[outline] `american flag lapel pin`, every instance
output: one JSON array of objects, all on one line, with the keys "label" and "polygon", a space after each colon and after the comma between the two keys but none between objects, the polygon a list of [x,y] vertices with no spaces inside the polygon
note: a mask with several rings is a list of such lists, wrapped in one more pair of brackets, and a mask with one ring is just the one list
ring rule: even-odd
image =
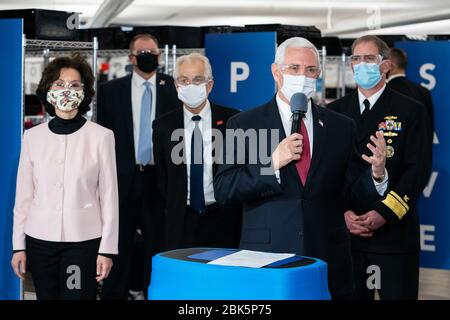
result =
[{"label": "american flag lapel pin", "polygon": [[223,125],[224,121],[223,123],[223,120],[219,120],[215,123],[218,125]]},{"label": "american flag lapel pin", "polygon": [[323,120],[318,119],[320,120],[318,122],[321,127],[324,127],[324,125],[322,121]]}]

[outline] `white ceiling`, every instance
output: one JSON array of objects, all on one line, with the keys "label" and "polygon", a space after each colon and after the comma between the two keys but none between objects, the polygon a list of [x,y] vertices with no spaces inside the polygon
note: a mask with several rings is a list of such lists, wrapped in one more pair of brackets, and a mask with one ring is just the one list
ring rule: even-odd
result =
[{"label": "white ceiling", "polygon": [[[223,25],[242,26],[246,24],[265,24],[274,23],[300,25],[314,25],[320,29],[324,35],[335,35],[343,37],[352,37],[367,33],[386,34],[406,34],[410,35],[433,34],[450,34],[450,0],[343,0],[330,1],[320,0],[164,0],[133,0],[123,11],[108,15],[109,24],[122,25],[185,25],[190,26]],[[93,23],[92,19],[104,1],[100,0],[49,0],[45,1],[33,0],[24,0],[8,1],[0,0],[0,10],[31,8],[36,8],[69,11],[82,13],[81,18],[82,23]],[[101,12],[106,15],[104,11],[112,7],[103,5]],[[117,0],[105,0],[111,3]]]}]

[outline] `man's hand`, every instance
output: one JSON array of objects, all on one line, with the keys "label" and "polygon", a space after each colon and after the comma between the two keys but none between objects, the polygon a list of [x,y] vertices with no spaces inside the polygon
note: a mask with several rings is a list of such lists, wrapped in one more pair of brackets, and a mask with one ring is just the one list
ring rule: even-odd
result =
[{"label": "man's hand", "polygon": [[303,137],[299,133],[295,133],[282,140],[274,151],[272,155],[272,160],[273,168],[275,171],[285,166],[294,160],[298,160],[301,158],[301,154],[303,150]]},{"label": "man's hand", "polygon": [[357,235],[363,237],[370,237],[374,234],[373,233],[370,229],[362,225],[362,222],[359,215],[358,217],[353,211],[349,210],[344,213],[344,215],[345,221],[348,229],[352,234]]},{"label": "man's hand", "polygon": [[374,178],[379,178],[383,176],[385,172],[386,158],[386,143],[384,137],[383,131],[377,131],[373,137],[373,134],[370,138],[374,145],[370,143],[367,144],[368,149],[372,152],[373,156],[362,155],[362,158],[372,166],[372,174]]},{"label": "man's hand", "polygon": [[386,222],[386,220],[377,212],[378,211],[372,210],[365,214],[360,216],[359,217],[361,221],[361,225],[371,230],[372,231],[374,231],[378,229],[383,226]]}]

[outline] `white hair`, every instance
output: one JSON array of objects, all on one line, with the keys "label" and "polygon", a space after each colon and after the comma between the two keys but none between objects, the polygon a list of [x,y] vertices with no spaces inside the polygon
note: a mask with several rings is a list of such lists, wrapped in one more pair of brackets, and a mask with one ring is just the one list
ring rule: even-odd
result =
[{"label": "white hair", "polygon": [[175,79],[179,76],[179,69],[182,64],[186,62],[193,63],[196,61],[200,61],[203,62],[205,71],[204,72],[204,76],[209,79],[212,79],[212,69],[208,58],[205,56],[199,53],[194,52],[188,55],[185,55],[178,57],[175,64],[174,73],[173,75]]},{"label": "white hair", "polygon": [[278,46],[275,57],[275,61],[273,62],[279,65],[280,65],[284,63],[285,57],[285,53],[286,49],[290,47],[297,48],[309,48],[311,49],[315,52],[317,59],[318,64],[319,68],[321,64],[320,61],[320,57],[319,53],[317,49],[310,41],[305,38],[299,37],[293,37],[286,40]]}]

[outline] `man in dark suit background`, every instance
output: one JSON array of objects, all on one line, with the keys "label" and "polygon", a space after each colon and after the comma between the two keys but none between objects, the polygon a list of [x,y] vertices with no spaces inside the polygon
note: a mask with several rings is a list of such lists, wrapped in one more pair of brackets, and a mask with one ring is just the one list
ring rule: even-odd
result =
[{"label": "man in dark suit background", "polygon": [[397,48],[391,48],[389,54],[389,60],[391,61],[391,65],[386,82],[388,87],[394,90],[418,101],[425,107],[428,117],[428,121],[425,117],[422,122],[429,122],[430,127],[428,140],[423,150],[424,160],[424,175],[423,179],[425,187],[428,182],[432,169],[432,151],[435,128],[434,114],[434,110],[431,93],[428,89],[406,78],[406,74],[405,74],[408,61],[407,55],[404,50]]},{"label": "man in dark suit background", "polygon": [[183,102],[183,107],[174,110],[156,120],[153,124],[154,131],[153,138],[158,184],[165,201],[166,250],[193,247],[212,247],[237,248],[240,236],[242,213],[242,207],[234,205],[218,205],[214,197],[213,178],[218,166],[215,156],[222,147],[221,138],[225,133],[225,127],[229,118],[239,111],[209,103],[208,96],[213,86],[212,70],[208,58],[196,53],[177,58],[174,74],[179,99]]},{"label": "man in dark suit background", "polygon": [[[225,147],[225,163],[220,166],[214,182],[215,196],[219,203],[240,203],[244,204],[243,223],[240,247],[246,249],[273,252],[290,252],[319,258],[328,263],[330,293],[334,299],[351,298],[353,287],[349,238],[344,219],[345,197],[356,203],[372,203],[378,200],[387,186],[387,178],[384,166],[385,160],[385,144],[381,134],[372,137],[374,145],[369,146],[374,155],[362,157],[372,165],[365,171],[360,170],[363,161],[354,154],[355,133],[353,120],[317,106],[309,99],[308,110],[300,125],[300,133],[291,133],[291,112],[289,104],[291,96],[297,92],[303,92],[308,98],[312,96],[320,69],[319,55],[316,48],[307,39],[295,37],[287,40],[278,47],[272,72],[278,87],[277,94],[267,104],[234,116],[228,121],[227,129],[234,129],[236,134],[227,135],[226,139],[233,141],[234,153]],[[272,144],[271,136],[280,133]],[[237,129],[242,129],[247,135],[239,134]]]},{"label": "man in dark suit background", "polygon": [[131,272],[130,267],[131,257],[136,230],[139,225],[142,232],[145,250],[143,284],[142,288],[145,294],[150,281],[151,263],[151,258],[154,254],[163,250],[163,227],[162,198],[158,192],[152,142],[152,121],[159,116],[180,106],[172,77],[157,72],[158,63],[160,55],[157,38],[149,34],[138,34],[130,41],[130,60],[133,66],[133,74],[113,80],[99,86],[97,103],[98,111],[97,115],[98,123],[112,130],[115,136],[119,191],[120,216],[119,221],[119,255],[113,260],[114,266],[109,278],[104,282],[102,290],[102,299],[127,299]]},{"label": "man in dark suit background", "polygon": [[391,69],[389,70],[386,82],[388,87],[414,99],[420,102],[425,106],[431,125],[431,132],[434,133],[434,110],[431,93],[428,89],[406,78],[406,71],[408,60],[406,52],[399,48],[390,48],[389,58],[391,62]]},{"label": "man in dark suit background", "polygon": [[[346,223],[351,233],[354,274],[356,288],[355,295],[356,299],[373,300],[375,288],[382,300],[399,299],[417,299],[419,278],[419,221],[416,209],[417,199],[425,185],[424,172],[429,170],[425,164],[426,145],[429,141],[429,122],[424,106],[417,101],[395,91],[386,86],[386,75],[390,68],[389,49],[385,42],[376,36],[368,35],[355,40],[352,46],[351,62],[358,89],[342,98],[328,105],[327,108],[334,110],[352,118],[357,125],[358,150],[362,153],[367,151],[367,145],[371,132],[378,130],[383,133],[387,140],[387,157],[386,166],[389,173],[389,183],[387,193],[376,203],[360,207],[349,205],[349,210],[345,214]],[[368,286],[368,279],[373,273],[368,267],[377,266],[379,283],[372,283]]]}]

